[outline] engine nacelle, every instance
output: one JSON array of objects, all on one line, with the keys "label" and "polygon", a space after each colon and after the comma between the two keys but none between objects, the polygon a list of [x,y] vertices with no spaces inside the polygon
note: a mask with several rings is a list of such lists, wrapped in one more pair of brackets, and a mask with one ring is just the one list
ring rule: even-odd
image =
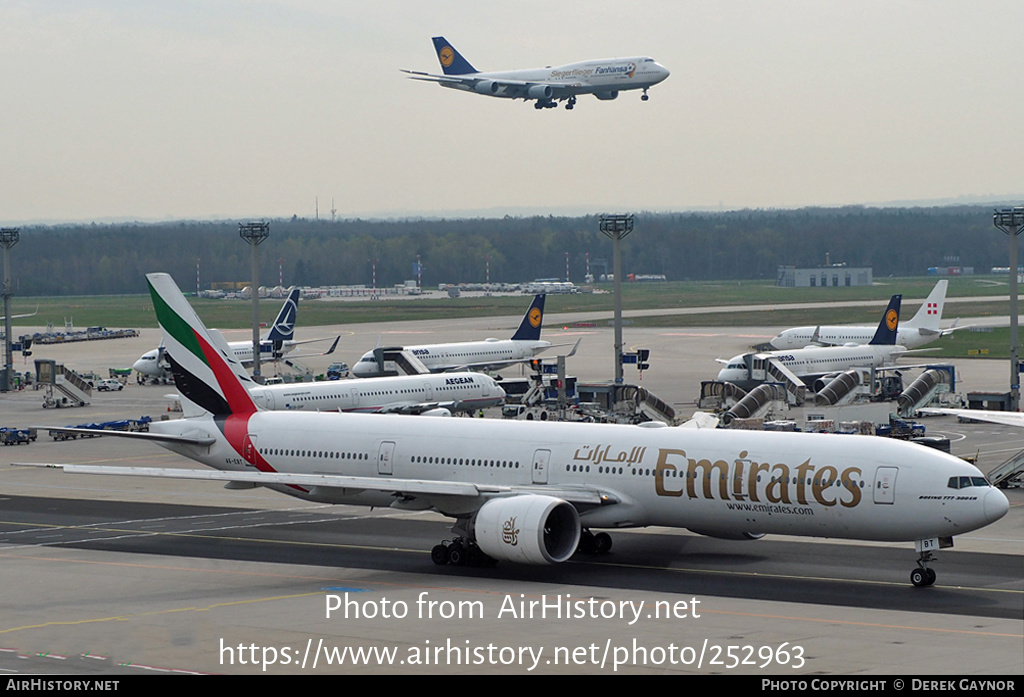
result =
[{"label": "engine nacelle", "polygon": [[500,83],[492,80],[483,80],[476,83],[474,87],[474,90],[482,94],[486,94],[493,95],[497,94],[500,88]]},{"label": "engine nacelle", "polygon": [[553,92],[551,86],[547,85],[534,85],[529,87],[527,91],[528,98],[533,99],[551,99]]},{"label": "engine nacelle", "polygon": [[552,564],[566,561],[576,552],[581,536],[581,524],[576,509],[566,501],[554,497],[530,494],[492,499],[482,506],[476,515],[474,529],[476,543],[483,552],[496,560],[527,564]]},{"label": "engine nacelle", "polygon": [[762,538],[766,534],[762,533],[734,532],[712,531],[689,528],[690,532],[719,539],[736,540],[757,540]]},{"label": "engine nacelle", "polygon": [[595,92],[594,95],[598,100],[613,100],[617,98],[619,93],[618,90],[609,90],[611,91]]},{"label": "engine nacelle", "polygon": [[450,410],[446,408],[442,407],[437,407],[425,411],[420,414],[422,416],[446,417],[450,417],[452,415]]}]

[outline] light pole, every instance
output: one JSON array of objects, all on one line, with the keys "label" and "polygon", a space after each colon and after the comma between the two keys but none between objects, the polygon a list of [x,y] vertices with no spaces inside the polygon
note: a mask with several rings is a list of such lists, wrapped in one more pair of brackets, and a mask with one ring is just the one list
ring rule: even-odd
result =
[{"label": "light pole", "polygon": [[20,228],[1,228],[0,233],[0,245],[4,247],[3,268],[3,299],[5,318],[5,367],[2,388],[2,392],[9,392],[11,388],[11,375],[13,368],[13,357],[10,300],[12,293],[11,286],[9,250],[20,240]]},{"label": "light pole", "polygon": [[256,383],[262,384],[260,365],[260,339],[258,306],[259,294],[259,273],[257,248],[269,235],[269,222],[239,223],[239,234],[241,238],[251,245],[252,253],[251,285],[253,313],[252,327],[253,347],[253,377]]},{"label": "light pole", "polygon": [[1018,236],[1024,224],[1024,205],[995,211],[993,217],[993,222],[996,227],[1008,235],[1010,263],[1009,269],[1010,275],[1010,393],[1009,410],[1018,411],[1020,407],[1020,396],[1018,320]]},{"label": "light pole", "polygon": [[621,280],[622,276],[621,261],[621,241],[633,231],[634,223],[632,214],[624,215],[615,214],[607,215],[602,214],[600,218],[599,230],[613,241],[614,258],[613,263],[614,287],[614,323],[615,383],[620,385],[623,381],[622,352],[622,303]]}]

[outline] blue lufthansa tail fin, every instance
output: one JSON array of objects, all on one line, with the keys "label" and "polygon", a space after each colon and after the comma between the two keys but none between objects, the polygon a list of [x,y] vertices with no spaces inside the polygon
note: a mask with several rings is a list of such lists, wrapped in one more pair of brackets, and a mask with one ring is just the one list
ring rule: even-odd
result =
[{"label": "blue lufthansa tail fin", "polygon": [[461,75],[474,73],[478,72],[445,38],[441,36],[432,38],[440,64],[445,75]]},{"label": "blue lufthansa tail fin", "polygon": [[536,341],[540,339],[543,318],[545,295],[536,295],[521,323],[518,329],[511,339],[515,340],[527,340]]},{"label": "blue lufthansa tail fin", "polygon": [[873,337],[869,344],[874,345],[894,345],[896,341],[902,294],[893,295]]}]

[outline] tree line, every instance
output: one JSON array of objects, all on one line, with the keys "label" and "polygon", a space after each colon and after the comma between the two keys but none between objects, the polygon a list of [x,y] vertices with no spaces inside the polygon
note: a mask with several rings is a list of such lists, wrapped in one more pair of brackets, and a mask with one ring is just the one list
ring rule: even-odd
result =
[{"label": "tree line", "polygon": [[[826,262],[873,267],[875,277],[924,275],[931,266],[965,266],[981,273],[1008,263],[1006,236],[993,227],[991,206],[959,206],[927,208],[874,208],[858,207],[680,213],[637,213],[633,232],[622,242],[623,272],[666,275],[667,280],[775,279],[779,265],[820,266]],[[285,286],[371,285],[374,264],[378,288],[417,278],[416,263],[419,258],[424,288],[441,283],[483,282],[489,266],[490,281],[515,283],[541,278],[564,278],[568,254],[569,280],[582,283],[588,257],[592,273],[612,272],[612,243],[599,230],[599,216],[327,221],[296,218],[270,221],[270,236],[259,248],[261,285],[277,285],[280,273]],[[238,221],[182,221],[158,223],[65,225],[21,227],[20,242],[10,252],[15,293],[21,296],[145,293],[144,273],[162,271],[172,274],[184,290],[194,289],[197,275],[203,288],[220,281],[249,281],[251,248],[238,236]]]}]

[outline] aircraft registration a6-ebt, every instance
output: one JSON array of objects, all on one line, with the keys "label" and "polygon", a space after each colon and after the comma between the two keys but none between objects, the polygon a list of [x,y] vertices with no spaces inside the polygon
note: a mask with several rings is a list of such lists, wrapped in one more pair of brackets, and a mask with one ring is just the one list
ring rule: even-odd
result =
[{"label": "aircraft registration a6-ebt", "polygon": [[152,432],[123,435],[153,440],[214,470],[58,465],[68,472],[220,480],[237,487],[260,485],[297,497],[320,502],[436,511],[455,519],[453,542],[436,545],[431,556],[440,565],[492,560],[534,564],[563,563],[578,551],[608,551],[612,538],[592,530],[664,525],[727,539],[755,539],[767,533],[915,543],[920,557],[910,579],[917,587],[934,584],[933,551],[951,545],[953,536],[986,526],[1007,514],[1008,500],[973,465],[929,447],[878,437],[639,426],[325,413],[260,411],[247,390],[255,385],[218,335],[207,331],[168,274],[147,275],[185,413],[183,419],[152,424]]}]

